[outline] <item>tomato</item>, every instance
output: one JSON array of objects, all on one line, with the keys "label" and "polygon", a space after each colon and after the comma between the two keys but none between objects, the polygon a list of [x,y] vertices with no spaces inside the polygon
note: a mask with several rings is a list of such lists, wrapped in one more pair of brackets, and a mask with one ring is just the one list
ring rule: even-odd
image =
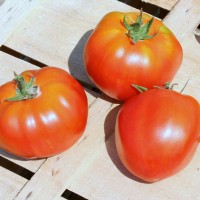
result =
[{"label": "tomato", "polygon": [[134,96],[124,103],[119,112],[117,118],[115,136],[117,151],[122,162],[127,169],[133,174],[143,180],[149,182],[153,182],[161,180],[171,176],[175,174],[185,167],[189,163],[193,156],[198,145],[200,134],[200,109],[199,104],[193,97],[181,94],[174,91],[163,89],[152,89],[138,95]]},{"label": "tomato", "polygon": [[25,71],[20,75],[14,75],[16,76],[14,80],[6,83],[0,87],[0,148],[1,148],[15,155],[26,158],[41,158],[51,156],[62,152],[70,147],[80,138],[84,131],[86,126],[88,111],[87,97],[81,85],[64,70],[54,67],[45,67],[38,70],[29,70]]},{"label": "tomato", "polygon": [[[136,12],[131,13],[115,12],[111,12],[104,16],[98,24],[90,36],[84,48],[84,62],[86,71],[90,79],[94,82],[96,86],[110,97],[123,101],[138,93],[131,85],[132,84],[141,85],[148,88],[152,88],[154,86],[160,86],[171,81],[177,72],[182,62],[183,54],[182,47],[174,35],[160,20],[151,18],[151,16],[147,14],[140,14]],[[131,22],[135,20],[135,24]]]}]

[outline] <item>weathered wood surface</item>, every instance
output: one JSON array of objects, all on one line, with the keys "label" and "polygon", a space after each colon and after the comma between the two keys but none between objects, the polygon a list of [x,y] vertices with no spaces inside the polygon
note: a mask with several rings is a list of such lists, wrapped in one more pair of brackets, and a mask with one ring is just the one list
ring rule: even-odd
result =
[{"label": "weathered wood surface", "polygon": [[147,3],[148,3],[161,7],[170,11],[176,4],[179,0],[142,0]]},{"label": "weathered wood surface", "polygon": [[[102,94],[101,96],[91,91],[87,90],[87,94],[89,102],[89,116],[86,130],[82,138],[71,148],[67,151],[59,155],[47,159],[27,161],[18,159],[9,155],[2,151],[0,155],[35,174],[29,181],[16,174],[4,168],[0,168],[0,199],[33,199],[37,200],[56,199],[65,199],[61,196],[66,188],[88,199],[101,200],[135,199],[140,200],[146,199],[155,200],[160,200],[177,199],[186,200],[190,199],[195,200],[199,199],[200,178],[199,174],[200,164],[200,150],[199,148],[193,160],[183,171],[172,177],[163,181],[153,184],[149,184],[141,183],[126,170],[121,163],[117,155],[114,140],[114,129],[116,116],[120,106],[109,99]],[[76,78],[88,84],[92,84],[85,72],[83,62],[83,50],[85,43],[89,36],[91,31],[102,17],[106,13],[114,10],[129,11],[136,9],[114,0],[104,0],[100,1],[86,0],[65,1],[61,0],[43,0],[29,1],[23,0],[23,2],[15,5],[13,0],[6,0],[0,7],[0,15],[5,17],[0,19],[0,43],[22,54],[47,65],[52,65],[65,69]],[[173,81],[181,83],[175,89],[180,90],[188,79],[191,78],[183,93],[192,95],[200,101],[199,84],[200,86],[200,47],[199,40],[193,33],[199,22],[199,15],[200,5],[199,0],[180,0],[164,20],[165,24],[170,27],[182,44],[184,52],[184,59],[181,68]],[[32,68],[37,69],[38,67],[7,54],[0,52],[0,85],[12,78],[13,69],[17,72]],[[6,179],[10,179],[6,184]],[[13,14],[9,14],[12,10]]]},{"label": "weathered wood surface", "polygon": [[[22,0],[18,1],[14,0],[1,0],[0,3],[0,36],[1,34],[0,41],[1,46],[12,33],[15,29],[29,14],[35,7],[39,4],[40,0],[28,1],[30,0]],[[43,0],[44,3],[45,0]]]},{"label": "weathered wood surface", "polygon": [[24,21],[15,31],[15,33],[3,44],[23,54],[41,62],[47,65],[54,65],[65,69],[76,78],[89,84],[91,84],[91,82],[86,75],[83,64],[83,55],[82,57],[83,48],[92,30],[96,25],[97,21],[99,21],[103,15],[112,10],[127,10],[132,11],[134,9],[122,3],[111,0],[103,1],[99,4],[95,1],[79,0],[74,1],[52,0],[44,3],[42,2]]},{"label": "weathered wood surface", "polygon": [[0,199],[5,200],[9,200],[14,199],[14,198],[25,184],[26,184],[27,180],[26,179],[21,177],[17,175],[12,172],[5,169],[0,166]]}]

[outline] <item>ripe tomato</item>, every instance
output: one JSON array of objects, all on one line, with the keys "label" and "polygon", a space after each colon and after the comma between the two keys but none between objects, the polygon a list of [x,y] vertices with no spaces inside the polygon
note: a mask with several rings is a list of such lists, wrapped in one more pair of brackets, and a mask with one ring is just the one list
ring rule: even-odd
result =
[{"label": "ripe tomato", "polygon": [[180,94],[171,90],[161,89],[152,89],[131,98],[122,106],[118,114],[116,125],[115,137],[117,150],[120,158],[122,162],[131,173],[145,181],[152,182],[164,179],[175,174],[186,166],[192,158],[198,145],[200,134],[200,110],[199,103],[192,97]]},{"label": "ripe tomato", "polygon": [[25,71],[20,75],[16,75],[14,80],[6,83],[0,87],[0,148],[1,148],[15,155],[26,158],[40,158],[54,155],[64,151],[74,144],[80,137],[83,133],[86,125],[88,111],[87,98],[83,89],[79,83],[66,72],[61,69],[53,67],[47,67],[37,70],[29,70]]},{"label": "ripe tomato", "polygon": [[[181,64],[183,55],[182,48],[180,44],[171,31],[158,19],[152,19],[150,15],[145,14],[116,12],[111,12],[104,16],[92,33],[85,46],[84,53],[84,61],[86,70],[91,80],[95,83],[98,88],[111,97],[120,100],[125,100],[134,95],[138,92],[130,85],[133,84],[141,85],[148,88],[151,88],[156,85],[159,86],[171,81],[179,68]],[[136,22],[132,24],[132,20]]]}]

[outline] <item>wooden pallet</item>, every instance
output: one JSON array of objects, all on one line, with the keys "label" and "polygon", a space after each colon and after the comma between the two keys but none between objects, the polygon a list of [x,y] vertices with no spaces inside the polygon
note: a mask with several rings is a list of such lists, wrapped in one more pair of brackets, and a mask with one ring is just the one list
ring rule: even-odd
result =
[{"label": "wooden pallet", "polygon": [[[1,150],[0,155],[0,200],[9,200],[13,199],[22,200],[62,200],[66,199],[117,200],[184,200],[199,200],[200,176],[200,147],[191,163],[182,171],[176,175],[163,181],[152,184],[145,184],[138,181],[123,167],[117,155],[114,140],[114,127],[116,116],[120,106],[112,102],[103,94],[97,93],[85,72],[83,64],[83,49],[91,31],[105,13],[115,10],[126,11],[135,11],[136,9],[116,0],[103,0],[99,1],[89,0],[0,0],[0,85],[12,79],[13,70],[19,73],[26,69],[36,69],[45,65],[52,65],[65,69],[85,86],[89,102],[89,115],[87,128],[82,138],[69,150],[59,155],[46,159],[28,161],[14,157]],[[194,0],[159,0],[149,0],[148,2],[169,10],[169,14],[164,19],[165,24],[173,31],[181,43],[184,50],[184,58],[182,66],[174,80],[180,84],[175,89],[181,89],[190,76],[190,80],[184,91],[185,94],[193,95],[200,103],[200,94],[199,90],[200,80],[200,38],[193,34],[200,21],[200,0]]]}]

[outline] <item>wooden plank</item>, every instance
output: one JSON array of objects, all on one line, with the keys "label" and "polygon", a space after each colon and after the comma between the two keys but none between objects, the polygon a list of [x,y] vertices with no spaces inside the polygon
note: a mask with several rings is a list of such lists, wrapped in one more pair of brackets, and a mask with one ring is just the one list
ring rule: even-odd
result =
[{"label": "wooden plank", "polygon": [[30,69],[39,69],[39,68],[35,66],[20,59],[18,59],[5,53],[1,51],[0,52],[0,66],[1,70],[0,77],[0,85],[1,85],[6,82],[12,80],[14,77],[13,71],[16,71],[17,75],[18,74],[25,70]]},{"label": "wooden plank", "polygon": [[[77,144],[67,151],[57,156],[47,159],[34,176],[21,191],[18,195],[16,199],[25,199],[29,197],[32,199],[59,199],[64,190],[67,188],[89,199],[146,199],[178,199],[198,199],[198,190],[200,181],[198,177],[199,169],[199,148],[196,156],[188,167],[184,171],[169,179],[155,184],[148,184],[140,183],[129,174],[123,167],[118,159],[114,145],[114,125],[117,112],[119,108],[99,97],[90,107],[88,124],[85,134]],[[103,14],[116,8],[121,8],[121,4],[110,0],[98,2],[98,4],[93,1],[89,5],[88,0],[66,1],[62,4],[54,0],[43,4],[34,11],[9,39],[5,44],[14,49],[21,52],[42,62],[46,62],[57,63],[61,67],[69,70],[73,75],[81,78],[85,76],[83,80],[87,82],[87,77],[84,73],[82,59],[79,59],[82,54],[84,43],[79,41],[83,34],[92,28]],[[188,88],[192,88],[192,94],[199,99],[198,89],[199,65],[198,53],[193,53],[193,46],[199,53],[195,40],[190,43],[192,46],[187,43],[191,36],[195,21],[192,26],[187,26],[187,21],[182,23],[185,28],[187,33],[182,36],[181,27],[176,33],[182,42],[184,50],[184,61],[182,67],[177,76],[177,80],[186,80],[189,73],[193,77],[184,91],[188,94]],[[175,14],[166,17],[166,22],[173,30],[177,29],[171,22]],[[198,18],[197,12],[193,9],[186,12],[190,15]],[[74,27],[68,26],[73,22],[79,22],[79,27]],[[72,66],[77,64],[79,69],[69,69],[69,62]],[[67,58],[72,56],[70,52],[75,52],[71,63]],[[93,18],[94,9],[97,14],[97,18]],[[28,23],[29,19],[33,25],[34,29]],[[48,26],[46,14],[49,16]],[[71,38],[69,42],[65,34]],[[130,10],[125,5],[124,10]],[[34,39],[35,30],[38,31]],[[38,15],[42,18],[37,21]],[[188,15],[183,17],[188,20]],[[61,26],[66,25],[66,30]],[[82,8],[83,12],[77,12]],[[62,39],[56,39],[55,35]],[[61,35],[59,31],[63,31]],[[79,43],[79,48],[76,47]],[[66,47],[66,40],[68,45]],[[64,47],[64,49],[58,49]],[[58,24],[62,27],[61,29]]]},{"label": "wooden plank", "polygon": [[107,12],[115,10],[128,11],[134,11],[135,9],[117,1],[109,0],[105,0],[100,3],[90,0],[65,1],[61,0],[50,0],[37,7],[16,30],[4,44],[9,47],[45,64],[57,66],[65,69],[76,78],[89,84],[93,85],[86,74],[83,64],[83,48],[92,30],[96,25],[97,23]]},{"label": "wooden plank", "polygon": [[14,199],[14,198],[25,184],[26,184],[27,180],[5,169],[1,167],[0,168],[0,199],[5,200],[9,200]]},{"label": "wooden plank", "polygon": [[[200,183],[198,176],[200,166],[199,149],[195,157],[188,167],[175,176],[160,182],[153,184],[145,184],[140,182],[127,171],[120,162],[116,152],[113,134],[116,116],[119,107],[115,107],[116,105],[109,104],[99,98],[92,106],[90,110],[90,119],[85,137],[79,144],[69,151],[57,157],[50,158],[45,163],[29,182],[16,199],[24,199],[28,194],[32,193],[32,199],[57,199],[66,187],[67,188],[88,199],[100,200],[105,199],[114,199],[119,200],[124,199],[138,199],[142,200],[148,198],[151,200],[157,200],[161,199],[165,200],[172,199],[179,199],[179,197],[184,200],[192,198],[192,199],[197,200],[198,195],[198,190]],[[101,139],[105,137],[107,138],[106,143]]]},{"label": "wooden plank", "polygon": [[[132,176],[123,166],[117,155],[114,138],[114,135],[110,135],[112,136],[107,140],[105,145],[102,144],[100,153],[85,172],[80,176],[70,185],[69,189],[87,198],[96,200],[107,199],[137,199],[141,200],[146,199],[155,200],[164,199],[162,200],[175,199],[185,200],[190,199],[198,200],[198,189],[200,186],[199,172],[200,166],[200,160],[199,156],[200,152],[200,148],[199,148],[190,164],[182,171],[174,176],[163,181],[152,184],[146,184],[139,182],[137,178]],[[200,82],[199,78],[200,76],[200,46],[198,41],[192,33],[195,22],[194,22],[193,26],[189,26],[187,30],[186,29],[187,34],[181,35],[182,33],[177,32],[178,35],[181,36],[183,49],[184,49],[184,58],[182,66],[174,80],[174,82],[182,83],[175,90],[179,90],[183,87],[188,78],[191,78],[183,93],[194,96],[200,102],[199,86]],[[198,18],[196,11],[193,10],[189,15]],[[108,118],[108,125],[110,120],[113,121],[112,116],[111,119]],[[166,20],[173,19],[172,15]],[[185,27],[187,23],[184,26],[184,20],[181,24]],[[187,20],[187,15],[183,17]],[[171,23],[169,20],[166,24]],[[181,31],[183,30],[177,29]]]},{"label": "wooden plank", "polygon": [[42,200],[51,199],[58,199],[64,191],[79,176],[85,171],[92,162],[101,149],[99,146],[104,143],[105,137],[109,137],[109,135],[114,130],[107,129],[106,136],[104,131],[105,121],[108,113],[113,109],[114,105],[100,98],[99,98],[90,106],[89,113],[89,118],[87,127],[83,137],[77,144],[67,151],[60,155],[49,158],[40,168],[19,194],[16,199],[24,199],[31,193],[31,197],[36,200],[38,199]]},{"label": "wooden plank", "polygon": [[[8,81],[13,79],[13,71],[14,71],[19,74],[20,73],[25,70],[30,69],[40,69],[34,65],[30,64],[25,61],[18,59],[0,51],[0,66],[1,70],[0,77],[0,85]],[[18,158],[9,154],[2,150],[0,150],[0,155],[7,159],[33,172],[36,172],[41,165],[42,165],[45,160],[46,159],[32,160],[26,160]],[[88,90],[86,88],[86,92],[88,99],[89,106],[93,101],[94,101],[99,94],[96,93]]]},{"label": "wooden plank", "polygon": [[175,5],[179,0],[143,0],[144,2],[152,4],[160,7],[170,11]]},{"label": "wooden plank", "polygon": [[[79,177],[70,185],[69,189],[79,194],[88,199],[93,200],[108,200],[112,199],[117,200],[127,199],[132,200],[136,199],[139,200],[146,200],[148,197],[148,200],[172,200],[177,199],[186,200],[190,199],[195,200],[199,200],[199,194],[200,180],[199,176],[200,160],[199,153],[200,155],[200,147],[192,161],[184,170],[172,177],[156,183],[150,184],[140,182],[137,178],[130,174],[123,166],[117,155],[114,138],[114,134],[107,140],[105,145],[101,145],[100,149],[100,153],[81,177]],[[113,120],[112,118],[107,120]]]},{"label": "wooden plank", "polygon": [[[36,0],[32,1],[28,0],[21,0],[16,3],[16,0],[5,0],[0,2],[1,3],[0,10],[0,36],[1,34],[0,41],[0,46],[2,45],[5,40],[9,37],[16,28],[26,17],[35,7],[40,1],[41,0]],[[44,1],[46,0],[42,0]]]},{"label": "wooden plank", "polygon": [[[89,199],[133,199],[132,197],[139,199],[146,199],[147,195],[151,199],[176,199],[181,197],[181,199],[187,199],[191,198],[196,199],[199,186],[199,179],[195,177],[197,177],[199,159],[197,155],[191,164],[181,173],[165,181],[150,185],[138,182],[131,177],[118,161],[119,168],[121,166],[121,172],[114,164],[113,166],[112,160],[108,154],[107,149],[105,149],[104,143],[99,143],[97,152],[94,148],[92,148],[96,153],[92,158],[92,162],[88,163],[88,160],[86,158],[87,164],[82,163],[82,167],[73,174],[70,169],[70,167],[65,170],[69,171],[64,175],[61,171],[60,179],[59,177],[55,182],[60,182],[62,189],[65,186],[80,194]],[[40,177],[43,175],[43,183],[40,183],[39,188],[48,183],[51,182],[49,186],[50,188],[54,188],[56,183],[50,181],[49,177],[41,172],[36,174],[34,178],[34,182],[27,184],[27,186],[19,196],[19,199],[25,197],[32,188],[37,182],[37,176]],[[44,194],[43,199],[48,198],[56,198],[56,192],[51,189],[52,193]],[[47,173],[52,166],[53,162],[51,162],[50,166],[45,167],[44,171]],[[109,127],[108,132],[112,131],[114,127],[108,121]],[[35,195],[33,199],[37,199],[40,195],[34,189]],[[191,63],[190,55],[183,63]],[[68,179],[65,183],[61,182],[62,178]],[[107,142],[108,144],[112,138],[113,142],[113,135]],[[99,124],[94,123],[96,124],[96,128],[100,127]],[[195,179],[194,184],[189,181]],[[113,145],[109,148],[113,151]],[[113,152],[116,159],[116,152]],[[188,64],[184,69],[188,69]],[[186,71],[184,75],[184,70],[183,71],[183,76],[187,73]],[[61,169],[60,164],[57,167]],[[46,164],[51,161],[49,159]],[[87,145],[88,140],[85,140]],[[72,159],[67,158],[68,161]],[[193,93],[196,94],[196,91]],[[97,112],[94,113],[97,115]],[[72,154],[75,156],[75,153]],[[59,172],[62,170],[58,170]],[[99,154],[97,153],[102,152]]]},{"label": "wooden plank", "polygon": [[198,0],[180,0],[176,5],[170,12],[166,17],[164,20],[164,22],[174,33],[179,40],[180,41],[181,41],[191,33],[193,33],[200,22],[200,17],[199,13],[200,9],[200,1]]},{"label": "wooden plank", "polygon": [[181,44],[182,44],[183,49],[184,53],[183,62],[180,69],[179,70],[173,81],[174,83],[178,83],[179,84],[173,88],[177,91],[181,91],[187,81],[190,80],[182,93],[190,95],[194,97],[200,102],[200,95],[199,91],[200,79],[199,80],[200,74],[200,49],[200,45],[198,41],[195,37],[193,33],[192,33],[185,37],[184,39]]},{"label": "wooden plank", "polygon": [[176,88],[179,92],[184,86],[185,82],[189,79],[189,84],[188,82],[186,89],[185,87],[184,93],[194,96],[200,102],[200,96],[198,90],[198,86],[200,83],[199,77],[200,75],[200,67],[199,69],[200,61],[199,59],[200,55],[200,45],[196,36],[195,38],[194,32],[199,23],[200,19],[199,11],[200,9],[200,1],[192,0],[180,0],[167,16],[164,20],[164,22],[174,33],[179,40],[183,48],[184,57],[183,58],[183,62],[180,69],[175,77],[174,82],[181,83]]}]

